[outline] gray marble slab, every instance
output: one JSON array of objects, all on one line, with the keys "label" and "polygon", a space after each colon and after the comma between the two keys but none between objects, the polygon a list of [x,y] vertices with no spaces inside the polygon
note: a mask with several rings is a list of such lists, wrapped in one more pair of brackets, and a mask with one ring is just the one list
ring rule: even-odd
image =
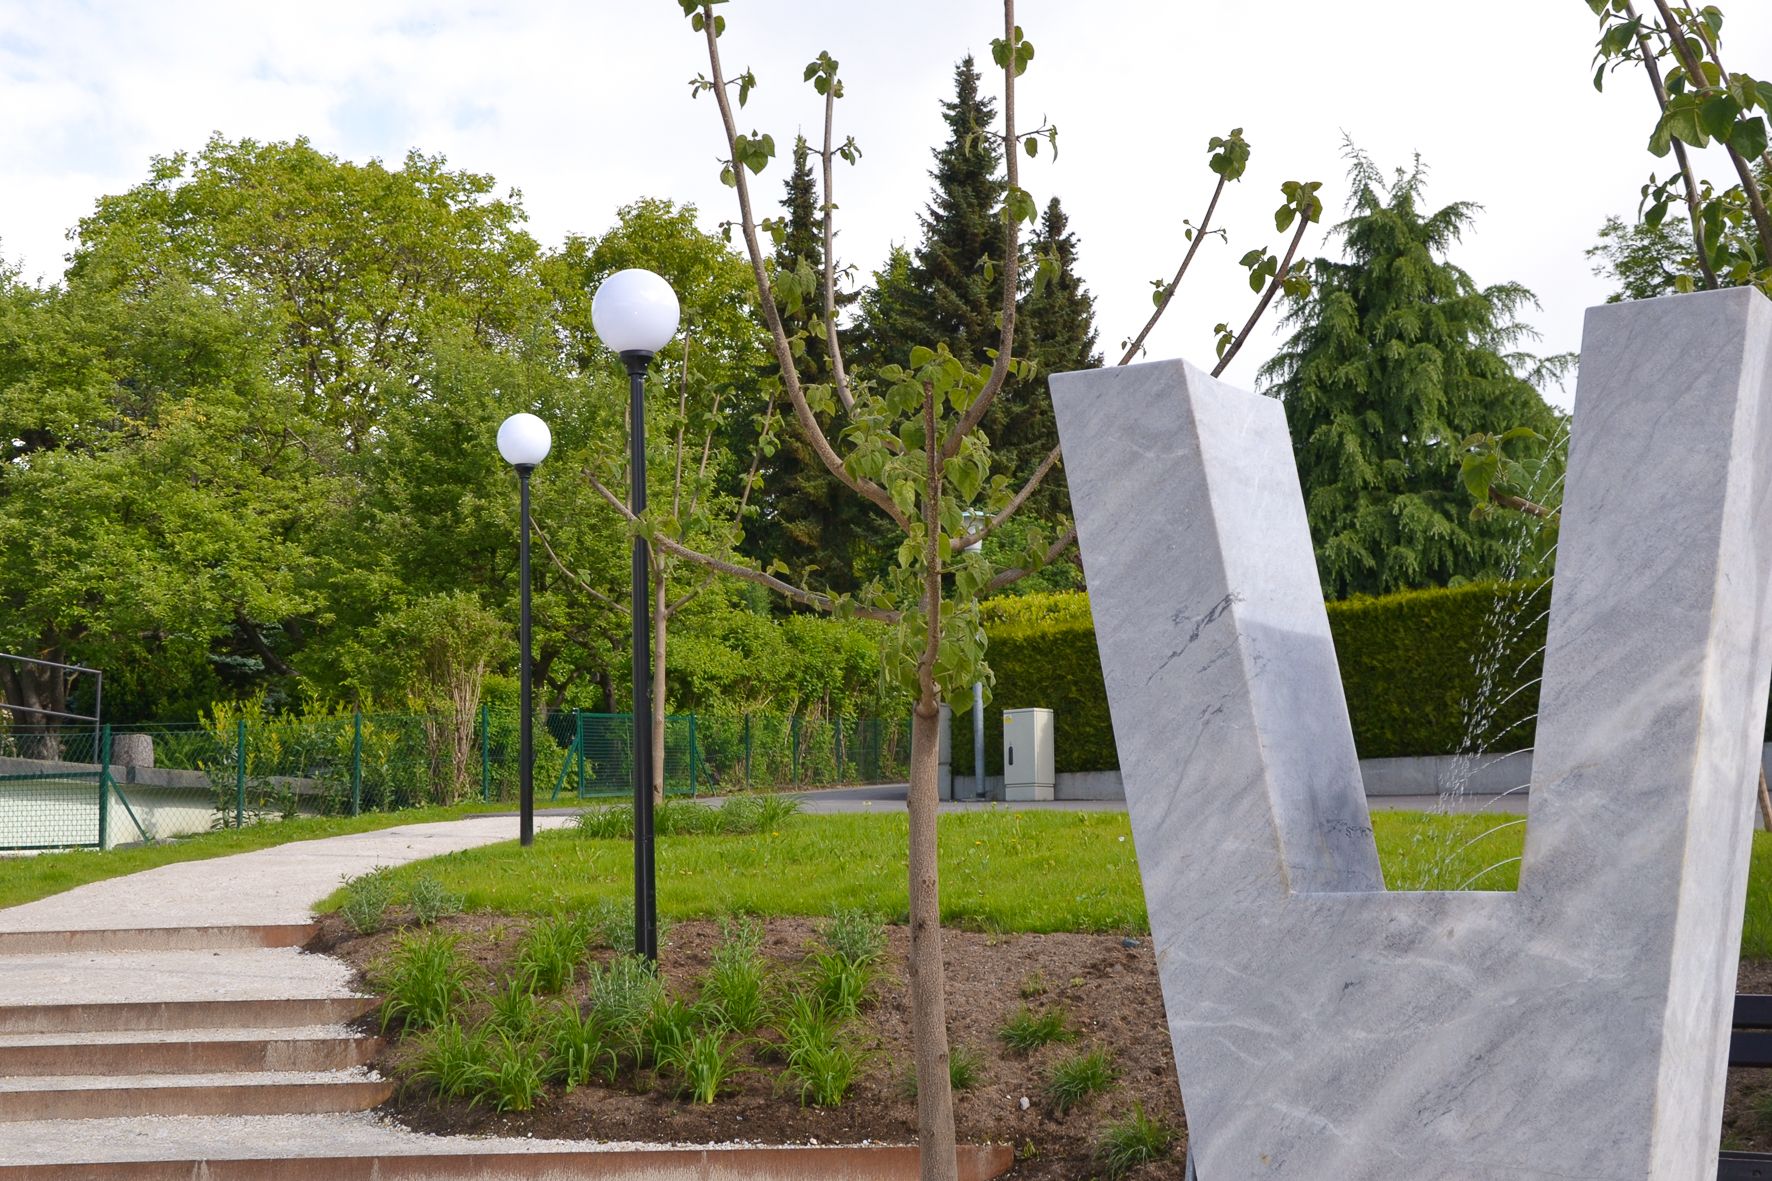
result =
[{"label": "gray marble slab", "polygon": [[1772,303],[1748,289],[1594,308],[1587,319],[1519,892],[1387,893],[1381,878],[1282,408],[1176,361],[1053,376],[1052,389],[1180,1080],[1202,1181],[1269,1178],[1514,1181],[1559,1178],[1692,1180],[1715,1177],[1730,1016],[1747,873],[1757,755],[1772,659],[1768,636],[1772,538]]}]

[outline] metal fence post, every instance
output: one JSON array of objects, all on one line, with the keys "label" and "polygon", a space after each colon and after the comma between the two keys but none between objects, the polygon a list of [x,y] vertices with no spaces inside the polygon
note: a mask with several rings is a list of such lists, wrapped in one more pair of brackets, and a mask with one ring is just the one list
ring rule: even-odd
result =
[{"label": "metal fence post", "polygon": [[751,787],[752,736],[752,723],[751,716],[748,712],[744,717],[744,785],[747,790]]},{"label": "metal fence post", "polygon": [[689,717],[689,774],[692,798],[698,794],[698,759],[696,714],[692,711]]},{"label": "metal fence post", "polygon": [[482,796],[483,802],[489,802],[491,794],[491,762],[489,704],[482,703],[480,709],[480,731]]},{"label": "metal fence post", "polygon": [[791,717],[790,726],[790,741],[791,763],[790,783],[799,784],[799,751],[800,717],[796,714]]},{"label": "metal fence post", "polygon": [[834,753],[835,769],[834,774],[836,783],[841,784],[844,779],[843,769],[844,763],[843,720],[840,714],[834,718]]},{"label": "metal fence post", "polygon": [[360,708],[353,710],[352,781],[352,816],[358,816],[361,811],[362,781],[362,766],[363,718]]},{"label": "metal fence post", "polygon": [[247,723],[243,716],[237,719],[236,774],[236,828],[242,828],[244,810],[246,779],[247,737]]},{"label": "metal fence post", "polygon": [[576,753],[577,796],[581,801],[584,795],[586,770],[585,761],[585,724],[584,711],[576,708],[574,712],[575,724],[575,739],[574,746]]},{"label": "metal fence post", "polygon": [[101,726],[98,756],[100,767],[98,807],[98,846],[101,851],[109,849],[109,806],[111,791],[110,762],[111,742],[111,730],[109,724]]}]

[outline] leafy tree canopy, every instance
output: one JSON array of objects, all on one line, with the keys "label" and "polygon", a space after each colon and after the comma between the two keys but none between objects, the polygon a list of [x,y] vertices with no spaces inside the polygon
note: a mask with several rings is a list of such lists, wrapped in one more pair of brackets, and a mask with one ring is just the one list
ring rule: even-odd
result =
[{"label": "leafy tree canopy", "polygon": [[1537,335],[1518,316],[1537,301],[1517,282],[1481,287],[1448,257],[1473,222],[1479,207],[1462,201],[1431,211],[1422,202],[1428,173],[1420,163],[1387,179],[1369,159],[1350,146],[1351,215],[1337,227],[1345,257],[1314,260],[1311,295],[1291,301],[1286,319],[1294,334],[1261,374],[1265,389],[1285,403],[1325,593],[1333,597],[1459,582],[1503,571],[1513,524],[1480,513],[1473,518],[1459,480],[1462,445],[1469,436],[1528,428],[1543,440],[1558,434],[1559,420],[1533,387],[1561,372],[1568,358],[1537,358],[1520,347]]}]

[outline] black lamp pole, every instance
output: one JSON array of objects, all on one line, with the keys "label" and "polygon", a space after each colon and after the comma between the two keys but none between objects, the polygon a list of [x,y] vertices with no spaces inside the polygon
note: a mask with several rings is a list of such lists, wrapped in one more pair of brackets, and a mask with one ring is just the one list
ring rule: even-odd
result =
[{"label": "black lamp pole", "polygon": [[520,845],[526,847],[533,845],[534,817],[532,707],[532,633],[530,575],[530,478],[535,465],[515,464],[520,483],[520,735],[519,743],[520,821]]},{"label": "black lamp pole", "polygon": [[[635,953],[654,964],[658,955],[654,817],[652,792],[653,766],[650,630],[649,549],[645,539],[637,535],[633,540],[631,589],[634,782]],[[637,515],[643,514],[647,505],[644,420],[644,381],[652,352],[626,351],[620,354],[630,382],[630,508]]]}]

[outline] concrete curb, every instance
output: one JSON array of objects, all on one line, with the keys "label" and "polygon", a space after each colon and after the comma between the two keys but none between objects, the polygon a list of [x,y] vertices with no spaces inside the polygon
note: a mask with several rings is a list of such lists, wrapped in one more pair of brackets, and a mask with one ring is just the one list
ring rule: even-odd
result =
[{"label": "concrete curb", "polygon": [[352,1081],[226,1085],[213,1084],[60,1089],[0,1093],[0,1121],[70,1120],[161,1115],[177,1116],[299,1114],[366,1111],[386,1101],[393,1093],[393,1083],[386,1081]]},{"label": "concrete curb", "polygon": [[385,1046],[380,1038],[339,1037],[331,1038],[121,1042],[85,1042],[0,1046],[0,1077],[95,1075],[202,1074],[269,1071],[323,1072],[368,1065]]},{"label": "concrete curb", "polygon": [[[134,1162],[0,1166],[0,1181],[270,1181],[431,1181],[785,1181],[916,1181],[920,1156],[917,1147],[848,1147],[663,1149],[628,1151],[489,1153]],[[1013,1150],[1007,1146],[961,1146],[958,1157],[960,1181],[986,1181],[1001,1176],[1014,1164]]]},{"label": "concrete curb", "polygon": [[76,1033],[127,1030],[246,1028],[282,1028],[349,1023],[374,1010],[380,1003],[376,997],[322,997],[318,998],[123,1002],[108,1004],[64,1004],[0,1006],[0,1033]]},{"label": "concrete curb", "polygon": [[50,931],[0,931],[0,955],[25,955],[106,952],[217,950],[301,947],[318,933],[318,924],[270,924],[231,926],[177,927]]}]

